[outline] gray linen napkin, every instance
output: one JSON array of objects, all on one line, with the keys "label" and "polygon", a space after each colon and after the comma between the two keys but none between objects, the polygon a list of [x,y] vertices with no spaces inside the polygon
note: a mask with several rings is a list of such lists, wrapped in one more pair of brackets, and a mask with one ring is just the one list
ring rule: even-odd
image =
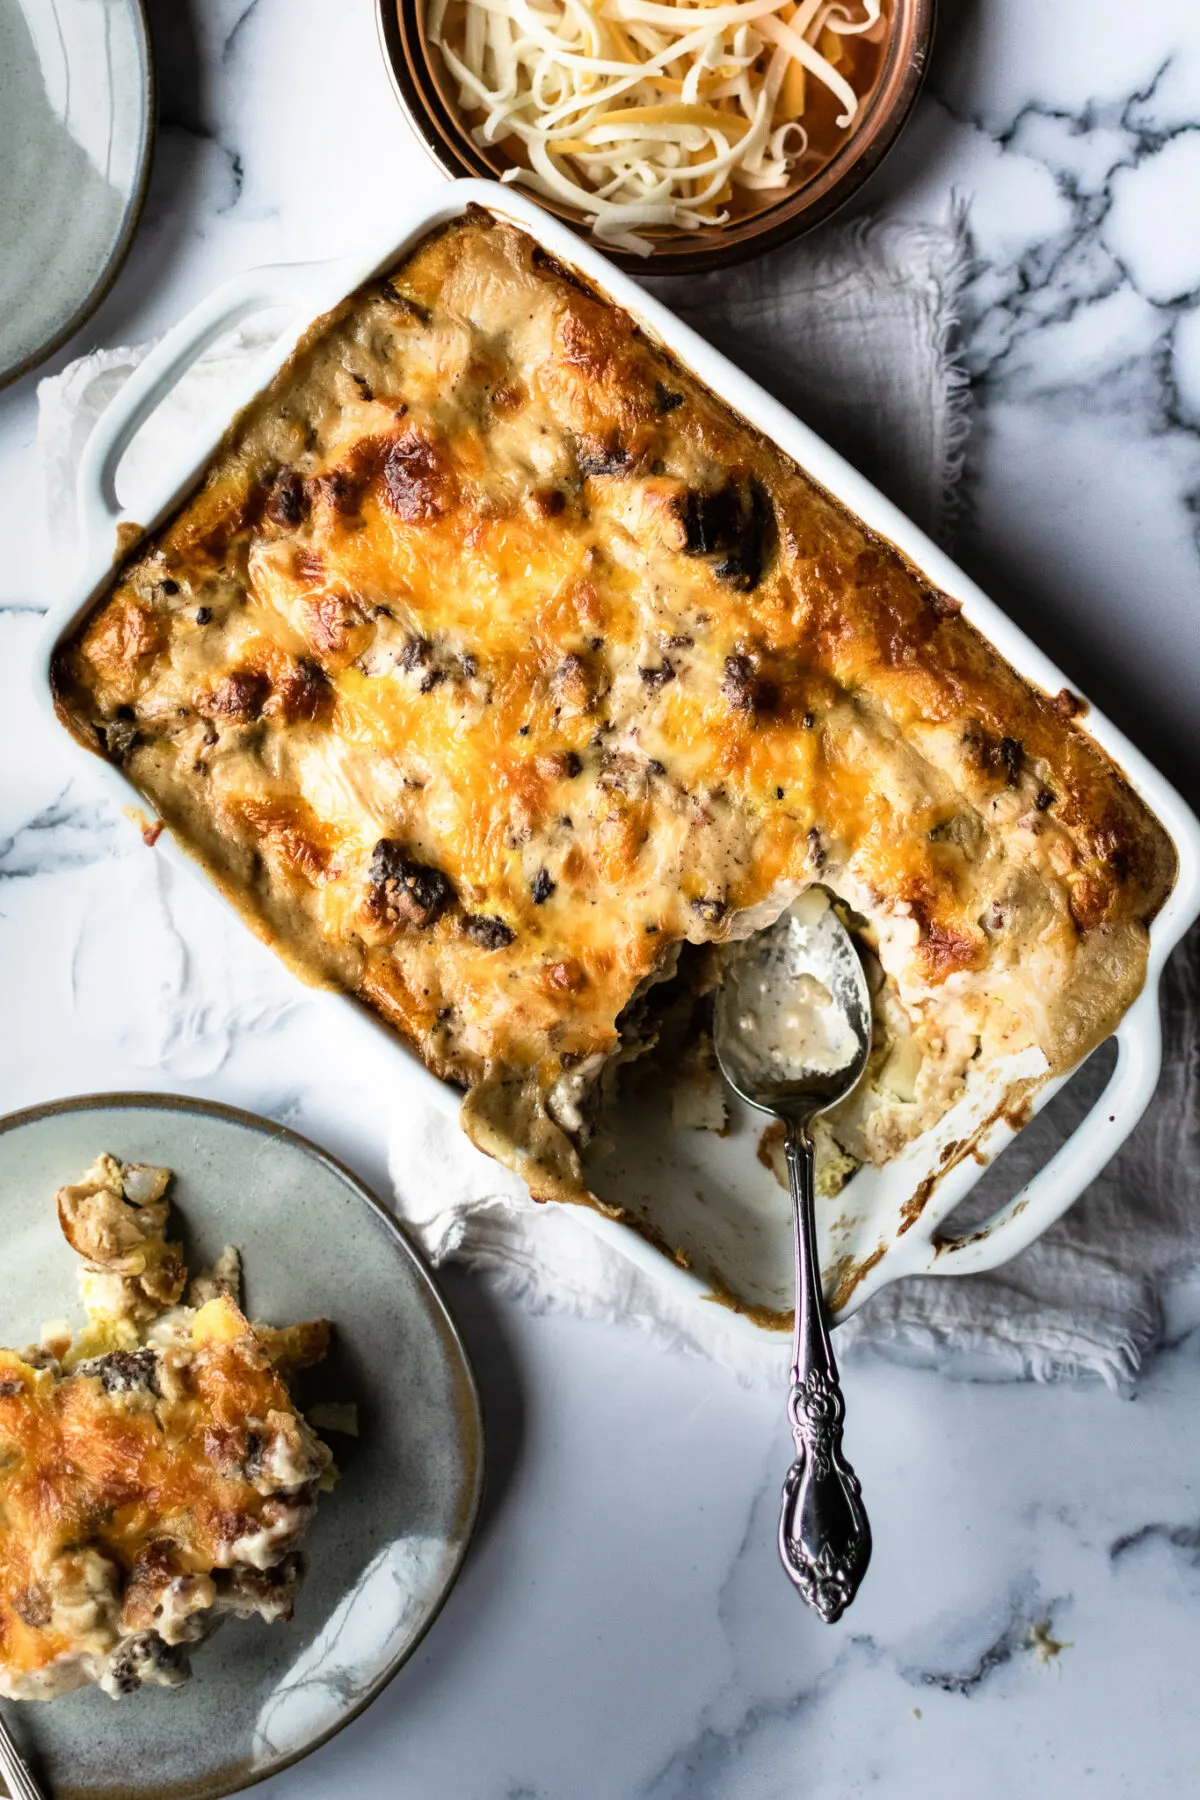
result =
[{"label": "gray linen napkin", "polygon": [[962,217],[948,227],[858,220],[734,269],[696,278],[650,278],[642,284],[772,393],[881,488],[907,515],[941,541],[949,535],[959,498],[958,484],[970,423],[968,377],[955,352],[958,302],[969,259]]},{"label": "gray linen napkin", "polygon": [[[940,1366],[948,1372],[972,1378],[1034,1377],[1044,1381],[1096,1375],[1113,1387],[1127,1387],[1163,1336],[1163,1295],[1171,1283],[1200,1267],[1200,1206],[1197,1202],[1200,1142],[1200,930],[1192,930],[1168,964],[1162,987],[1163,1073],[1151,1107],[1118,1154],[1068,1213],[1025,1252],[990,1274],[957,1278],[914,1278],[882,1289],[846,1327],[839,1340],[870,1346],[899,1360]],[[961,1217],[983,1217],[1032,1177],[1088,1111],[1106,1082],[1113,1057],[1103,1049],[1079,1072],[979,1183]]]},{"label": "gray linen napkin", "polygon": [[[954,351],[956,308],[966,262],[963,229],[859,222],[719,277],[646,284],[838,447],[913,517],[941,538],[948,534],[968,426],[966,382]],[[1200,1263],[1200,1209],[1191,1203],[1200,1159],[1200,934],[1194,933],[1173,960],[1164,988],[1165,1066],[1159,1095],[1127,1146],[1074,1210],[1025,1253],[991,1276],[905,1281],[882,1290],[839,1334],[839,1349],[870,1348],[902,1360],[932,1362],[959,1374],[1050,1379],[1087,1374],[1126,1384],[1161,1333],[1163,1284]],[[481,1156],[443,1115],[409,1107],[394,1119],[388,1153],[396,1208],[435,1260],[464,1261],[531,1306],[632,1322],[659,1344],[718,1359],[751,1383],[780,1380],[787,1351],[776,1335],[749,1349],[722,1308],[684,1303],[583,1227],[568,1208],[536,1207],[516,1178]],[[143,348],[95,352],[40,385],[38,442],[50,528],[63,548],[75,470],[89,425],[146,352]],[[122,486],[135,508],[140,464],[152,466],[163,438],[221,413],[223,388],[263,345],[254,327],[244,327],[209,354],[172,396],[130,452]],[[981,1215],[1021,1185],[1090,1106],[1107,1072],[1096,1058],[981,1181],[971,1200]]]}]

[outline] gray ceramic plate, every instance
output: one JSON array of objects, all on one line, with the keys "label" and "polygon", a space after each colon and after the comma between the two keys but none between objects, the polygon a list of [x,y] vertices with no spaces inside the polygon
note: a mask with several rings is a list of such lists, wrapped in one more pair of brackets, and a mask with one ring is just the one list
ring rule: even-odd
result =
[{"label": "gray ceramic plate", "polygon": [[105,295],[126,253],[139,216],[149,173],[155,105],[153,67],[142,0],[0,0],[0,321],[0,386],[41,361],[79,326]]},{"label": "gray ceramic plate", "polygon": [[232,1621],[193,1654],[193,1680],[177,1691],[146,1690],[118,1703],[91,1688],[49,1704],[5,1705],[5,1716],[58,1800],[210,1800],[261,1779],[308,1753],[368,1704],[411,1653],[435,1617],[460,1567],[475,1523],[482,1488],[482,1425],[474,1378],[459,1335],[422,1261],[370,1194],[340,1165],[294,1134],[249,1114],[168,1095],[105,1095],[36,1108],[0,1121],[0,1241],[4,1246],[0,1342],[20,1345],[35,1337],[43,1321],[66,1314],[76,1321],[74,1258],[61,1238],[51,1201],[56,1188],[76,1175],[101,1151],[174,1168],[177,1214],[194,1269],[232,1242],[244,1252],[247,1311],[271,1323],[325,1315],[336,1322],[336,1351],[320,1374],[323,1395],[358,1403],[360,1438],[329,1438],[343,1474],[335,1492],[324,1497],[308,1539],[310,1567],[291,1625]]}]

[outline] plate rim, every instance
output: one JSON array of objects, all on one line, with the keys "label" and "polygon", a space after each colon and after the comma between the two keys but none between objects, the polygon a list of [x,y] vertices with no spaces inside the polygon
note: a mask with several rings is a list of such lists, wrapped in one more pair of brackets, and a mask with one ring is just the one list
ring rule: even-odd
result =
[{"label": "plate rim", "polygon": [[121,227],[97,278],[67,321],[11,368],[0,367],[0,393],[46,361],[76,333],[107,297],[127,259],[145,205],[154,158],[158,116],[159,96],[153,36],[146,0],[123,0],[135,28],[142,66],[141,96],[142,100],[141,139],[138,166],[126,201]]},{"label": "plate rim", "polygon": [[[25,1125],[66,1114],[96,1112],[119,1107],[203,1115],[273,1136],[320,1163],[347,1184],[372,1213],[413,1267],[457,1356],[462,1384],[460,1419],[470,1422],[471,1434],[467,1457],[470,1489],[462,1538],[447,1580],[419,1631],[369,1685],[362,1697],[334,1723],[297,1750],[229,1786],[194,1789],[195,1800],[221,1800],[283,1773],[328,1743],[369,1708],[417,1650],[440,1615],[459,1578],[478,1531],[486,1482],[486,1434],[478,1380],[462,1334],[419,1248],[361,1178],[333,1154],[300,1133],[265,1116],[223,1102],[190,1095],[139,1089],[82,1094],[39,1103],[0,1115],[0,1138]],[[174,1789],[173,1800],[189,1800],[189,1791]]]}]

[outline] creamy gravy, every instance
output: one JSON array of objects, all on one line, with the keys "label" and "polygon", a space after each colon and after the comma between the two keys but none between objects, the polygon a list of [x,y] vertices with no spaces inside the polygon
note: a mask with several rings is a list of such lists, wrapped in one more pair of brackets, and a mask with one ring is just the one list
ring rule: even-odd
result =
[{"label": "creamy gravy", "polygon": [[852,1063],[858,1051],[858,1040],[850,1020],[812,966],[826,961],[816,929],[830,905],[820,888],[811,888],[796,901],[772,932],[770,950],[765,954],[751,940],[738,960],[761,963],[756,971],[744,970],[738,983],[740,1006],[732,1022],[750,1054],[770,1057],[781,1079],[795,1081],[810,1073],[832,1074]]}]

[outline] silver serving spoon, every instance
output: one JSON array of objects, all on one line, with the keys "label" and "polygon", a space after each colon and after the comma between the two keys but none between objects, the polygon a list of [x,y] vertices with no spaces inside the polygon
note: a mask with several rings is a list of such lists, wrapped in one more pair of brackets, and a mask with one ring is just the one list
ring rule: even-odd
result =
[{"label": "silver serving spoon", "polygon": [[752,1107],[773,1114],[784,1124],[786,1157],[793,1209],[796,1299],[789,1417],[797,1454],[784,1484],[778,1544],[785,1570],[806,1601],[828,1624],[836,1621],[853,1599],[870,1560],[871,1538],[858,1480],[841,1451],[844,1403],[826,1321],[815,1235],[812,1120],[854,1088],[866,1065],[871,1039],[870,997],[859,955],[822,889],[812,887],[770,929],[752,936],[731,956],[715,1005],[715,1045],[722,1072],[735,1091]]}]

